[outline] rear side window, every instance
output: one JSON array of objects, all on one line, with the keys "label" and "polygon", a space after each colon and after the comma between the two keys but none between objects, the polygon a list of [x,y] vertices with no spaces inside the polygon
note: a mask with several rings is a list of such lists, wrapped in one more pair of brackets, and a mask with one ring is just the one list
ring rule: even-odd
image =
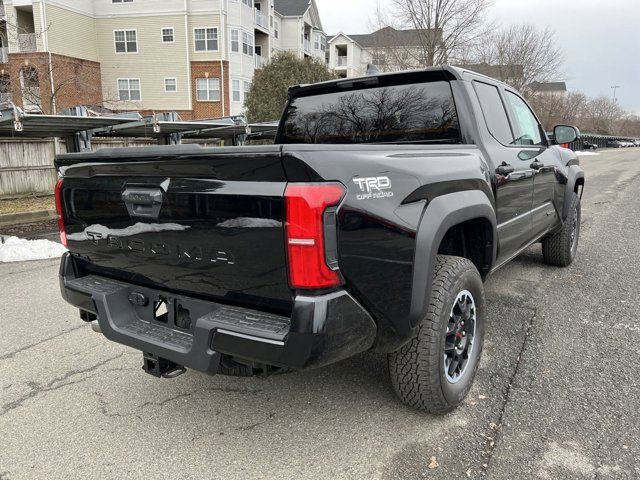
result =
[{"label": "rear side window", "polygon": [[474,81],[474,85],[482,110],[488,130],[494,138],[504,145],[513,144],[514,138],[508,119],[507,113],[499,93],[498,88],[492,85]]},{"label": "rear side window", "polygon": [[461,143],[458,119],[450,86],[445,80],[425,83],[398,85],[332,92],[293,98],[286,112],[279,143],[341,144],[354,143],[401,143],[405,142],[428,143]]}]

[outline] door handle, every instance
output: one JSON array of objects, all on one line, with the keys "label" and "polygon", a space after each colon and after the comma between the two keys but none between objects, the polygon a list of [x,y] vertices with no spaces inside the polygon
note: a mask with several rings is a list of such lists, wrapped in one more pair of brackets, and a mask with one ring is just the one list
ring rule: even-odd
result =
[{"label": "door handle", "polygon": [[507,175],[514,172],[515,168],[505,162],[502,162],[502,164],[496,168],[496,173],[500,175]]},{"label": "door handle", "polygon": [[530,168],[534,169],[535,170],[540,170],[544,165],[543,163],[538,161],[534,161],[534,162],[530,164]]}]

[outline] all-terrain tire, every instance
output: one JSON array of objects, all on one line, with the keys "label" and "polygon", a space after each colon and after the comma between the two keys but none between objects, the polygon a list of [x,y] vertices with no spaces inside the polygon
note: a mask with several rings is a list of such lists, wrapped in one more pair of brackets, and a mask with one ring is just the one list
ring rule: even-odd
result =
[{"label": "all-terrain tire", "polygon": [[547,264],[562,267],[567,267],[572,263],[576,256],[580,232],[581,212],[580,196],[576,193],[572,193],[572,197],[566,200],[570,201],[569,212],[561,230],[556,233],[552,236],[542,240],[542,249],[544,262]]},{"label": "all-terrain tire", "polygon": [[[466,259],[459,257],[439,255],[436,260],[434,280],[430,299],[426,316],[419,321],[416,335],[412,340],[397,351],[388,355],[389,370],[394,391],[403,402],[411,407],[437,414],[444,414],[454,409],[464,400],[472,385],[481,356],[485,326],[484,320],[485,310],[484,287],[481,277],[473,263]],[[445,341],[451,335],[450,324],[454,307],[460,295],[465,291],[471,295],[474,302],[475,322],[475,330],[472,347],[465,367],[454,384],[447,375]]]}]

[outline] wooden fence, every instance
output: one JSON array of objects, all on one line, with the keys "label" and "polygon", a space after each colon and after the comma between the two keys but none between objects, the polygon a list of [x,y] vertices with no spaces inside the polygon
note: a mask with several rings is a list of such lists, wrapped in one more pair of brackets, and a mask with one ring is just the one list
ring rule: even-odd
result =
[{"label": "wooden fence", "polygon": [[[56,152],[64,154],[66,150],[64,142],[49,140],[0,140],[0,197],[17,196],[38,193],[52,193],[57,179],[57,175],[53,165]],[[91,144],[94,151],[102,148],[119,147],[133,147],[155,145],[154,141],[118,139],[94,139]]]}]

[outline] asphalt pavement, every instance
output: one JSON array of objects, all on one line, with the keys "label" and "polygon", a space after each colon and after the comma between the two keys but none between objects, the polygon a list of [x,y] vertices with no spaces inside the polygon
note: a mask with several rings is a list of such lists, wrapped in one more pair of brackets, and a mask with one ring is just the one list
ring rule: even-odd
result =
[{"label": "asphalt pavement", "polygon": [[158,380],[143,373],[141,353],[107,341],[78,319],[77,311],[59,297],[56,260],[0,265],[0,480],[35,479],[148,479],[353,479],[484,478],[507,479],[640,479],[640,325],[638,315],[640,253],[640,149],[610,150],[581,158],[588,178],[583,201],[583,220],[578,259],[569,269],[544,266],[539,245],[531,248],[491,277],[486,284],[489,322],[483,359],[472,393],[459,409],[443,418],[417,412],[401,405],[390,388],[385,355],[366,353],[324,369],[262,378],[209,377],[190,371],[174,380]]}]

